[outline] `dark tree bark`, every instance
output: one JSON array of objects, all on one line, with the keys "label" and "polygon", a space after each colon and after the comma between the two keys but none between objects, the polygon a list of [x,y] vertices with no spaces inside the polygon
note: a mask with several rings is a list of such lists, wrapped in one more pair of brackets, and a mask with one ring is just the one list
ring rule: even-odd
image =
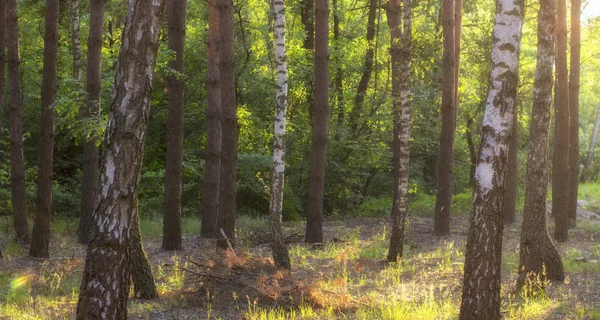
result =
[{"label": "dark tree bark", "polygon": [[408,204],[410,145],[411,92],[411,49],[412,21],[411,0],[392,0],[387,3],[387,16],[390,29],[390,47],[392,66],[392,90],[394,127],[393,150],[394,180],[394,198],[392,212],[393,223],[390,239],[390,245],[387,260],[391,262],[396,262],[398,257],[402,257],[406,215]]},{"label": "dark tree bark", "polygon": [[269,222],[271,237],[271,245],[274,262],[279,268],[291,269],[291,265],[288,251],[283,239],[282,218],[282,212],[284,192],[285,162],[285,148],[286,116],[288,85],[288,79],[285,32],[285,5],[284,0],[273,0],[274,42],[274,46],[276,73],[276,107],[274,125],[274,141],[273,172],[270,205]]},{"label": "dark tree bark", "polygon": [[134,289],[134,296],[141,299],[149,300],[158,298],[158,294],[156,288],[149,260],[145,252],[142,241],[139,220],[140,220],[138,211],[136,207],[135,217],[133,219],[133,225],[130,232],[129,246],[128,248],[130,257],[129,258],[129,268]]},{"label": "dark tree bark", "polygon": [[167,78],[168,102],[168,121],[165,184],[163,228],[163,240],[162,249],[167,250],[180,250],[182,246],[181,223],[181,202],[183,147],[184,129],[184,91],[185,87],[184,74],[184,53],[186,28],[187,0],[169,0],[167,4],[168,34],[168,41],[169,49],[175,52],[175,59],[168,62],[172,71]]},{"label": "dark tree bark", "polygon": [[316,0],[315,11],[315,28],[316,32],[315,47],[314,72],[314,81],[315,99],[314,103],[311,162],[308,197],[307,220],[305,240],[310,243],[319,243],[323,242],[323,232],[322,227],[324,190],[326,159],[326,155],[328,136],[328,117],[329,113],[328,102],[328,89],[329,85],[328,72],[329,63],[328,58],[328,38],[329,30],[328,19],[329,13],[328,0]]},{"label": "dark tree bark", "polygon": [[594,124],[593,131],[590,139],[590,143],[587,156],[586,161],[583,168],[580,180],[581,180],[581,183],[585,183],[589,179],[591,175],[590,171],[594,156],[594,151],[598,134],[600,127],[600,108],[598,110]]},{"label": "dark tree bark", "polygon": [[519,59],[524,6],[523,0],[498,0],[492,42],[492,61],[486,107],[483,121],[481,140],[475,178],[475,185],[473,193],[473,206],[465,257],[464,279],[460,315],[460,319],[501,319],[500,305],[502,238],[503,228],[503,202],[508,156],[519,77]]},{"label": "dark tree bark", "polygon": [[98,204],[93,214],[92,235],[87,254],[77,309],[77,319],[125,319],[127,315],[127,301],[129,290],[130,235],[135,232],[139,184],[143,153],[148,123],[153,74],[156,58],[164,2],[155,0],[132,0],[129,4],[129,8],[123,34],[123,40],[115,78],[115,83],[108,122],[106,130],[101,165],[101,185],[98,196]]},{"label": "dark tree bark", "polygon": [[579,100],[580,78],[580,65],[581,57],[580,50],[581,46],[580,42],[581,10],[581,0],[571,0],[571,26],[570,49],[570,67],[569,90],[569,154],[568,158],[569,164],[569,189],[567,213],[570,227],[575,227],[577,218],[577,202],[579,179]]},{"label": "dark tree bark", "polygon": [[548,233],[546,220],[548,179],[549,131],[552,97],[555,37],[554,32],[556,25],[556,0],[541,0],[538,16],[538,46],[533,109],[530,124],[530,138],[527,168],[527,180],[523,221],[521,232],[519,273],[517,287],[521,288],[527,278],[534,280],[538,277],[544,277],[542,268],[546,267],[546,279],[564,280],[564,271],[560,256]]},{"label": "dark tree bark", "polygon": [[516,208],[517,186],[517,163],[518,141],[518,106],[515,104],[510,144],[508,151],[508,162],[505,186],[504,209],[503,214],[504,224],[510,224],[516,222]]},{"label": "dark tree bark", "polygon": [[301,0],[301,20],[304,27],[304,31],[305,35],[303,43],[304,50],[311,51],[315,48],[315,23],[314,16],[315,12],[314,10],[315,0]]},{"label": "dark tree bark", "polygon": [[215,238],[219,237],[220,203],[220,178],[221,156],[221,105],[219,61],[220,52],[219,23],[219,13],[217,0],[209,0],[208,22],[209,28],[207,57],[208,61],[208,65],[206,85],[208,98],[207,125],[207,142],[205,154],[204,189],[203,195],[201,233],[202,237],[207,238]]},{"label": "dark tree bark", "polygon": [[22,92],[20,68],[18,19],[17,8],[17,0],[7,0],[6,7],[7,60],[8,70],[9,94],[11,157],[11,188],[13,211],[13,224],[15,231],[15,240],[21,243],[29,243],[29,233],[25,189],[22,124]]},{"label": "dark tree bark", "polygon": [[55,98],[57,78],[58,44],[58,24],[60,4],[59,0],[46,0],[45,21],[44,50],[43,75],[41,94],[41,113],[39,158],[38,181],[35,221],[32,234],[32,241],[29,256],[41,258],[48,258],[50,227],[50,222],[52,211],[53,160],[54,134],[54,116],[52,104]]},{"label": "dark tree bark", "polygon": [[[343,70],[340,64],[336,69],[334,84],[335,88],[337,103],[337,115],[338,113],[337,120],[338,131],[342,129],[344,124],[345,116],[344,94],[343,89]],[[339,45],[340,37],[340,18],[338,2],[337,0],[332,0],[333,12],[334,42],[335,40],[336,45]],[[336,134],[336,139],[339,139],[339,132],[337,136]],[[342,59],[339,56],[338,59]]]},{"label": "dark tree bark", "polygon": [[442,118],[442,126],[440,138],[440,146],[438,174],[438,190],[436,201],[434,224],[434,233],[438,235],[444,235],[449,233],[451,200],[452,194],[454,153],[454,140],[456,124],[456,105],[455,74],[456,70],[455,57],[456,48],[455,41],[455,21],[454,21],[455,9],[454,0],[443,0],[442,5],[443,35],[444,55],[443,53],[442,70],[443,74],[442,85],[442,104],[441,108]]},{"label": "dark tree bark", "polygon": [[568,214],[569,176],[569,99],[567,61],[567,39],[566,16],[566,0],[558,0],[557,21],[557,41],[556,48],[557,52],[556,65],[556,73],[557,75],[555,92],[556,96],[555,105],[555,146],[553,154],[552,183],[552,214],[555,218],[555,230],[554,237],[557,242],[564,242],[568,240],[569,219]]},{"label": "dark tree bark", "polygon": [[[219,8],[220,40],[221,47],[220,64],[222,123],[221,121],[222,137],[221,164],[220,184],[221,182],[221,196],[220,200],[221,220],[222,227],[226,235],[230,241],[235,241],[236,197],[237,169],[237,127],[235,79],[234,60],[234,23],[233,0],[218,0]],[[219,241],[219,247],[226,248],[228,244],[224,241]]]},{"label": "dark tree bark", "polygon": [[355,134],[358,127],[359,119],[361,115],[366,94],[373,69],[373,65],[375,49],[374,39],[375,35],[375,21],[378,4],[378,0],[369,0],[369,6],[366,37],[367,43],[366,54],[365,52],[363,70],[357,89],[357,91],[354,102],[354,108],[349,116],[350,130]]},{"label": "dark tree bark", "polygon": [[[0,19],[0,136],[2,132],[2,127],[4,116],[5,80],[5,70],[7,57],[6,56],[6,19]],[[6,17],[6,0],[0,0],[0,17]]]},{"label": "dark tree bark", "polygon": [[[98,116],[100,112],[101,86],[101,55],[103,39],[104,0],[90,0],[90,25],[88,41],[86,80],[87,102],[79,109],[82,117],[90,119]],[[79,242],[85,244],[89,243],[91,232],[92,214],[95,208],[97,199],[97,191],[99,180],[99,155],[98,140],[95,133],[92,132],[89,137],[85,138],[83,144],[84,151],[83,156],[82,201],[78,234],[79,234]]]}]

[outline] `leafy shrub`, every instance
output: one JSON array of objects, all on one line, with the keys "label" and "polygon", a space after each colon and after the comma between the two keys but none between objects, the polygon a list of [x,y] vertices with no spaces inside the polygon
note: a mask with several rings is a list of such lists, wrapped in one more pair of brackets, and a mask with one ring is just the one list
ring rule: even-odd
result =
[{"label": "leafy shrub", "polygon": [[392,208],[392,198],[388,197],[373,198],[369,197],[360,206],[357,215],[361,217],[384,216],[390,215]]}]

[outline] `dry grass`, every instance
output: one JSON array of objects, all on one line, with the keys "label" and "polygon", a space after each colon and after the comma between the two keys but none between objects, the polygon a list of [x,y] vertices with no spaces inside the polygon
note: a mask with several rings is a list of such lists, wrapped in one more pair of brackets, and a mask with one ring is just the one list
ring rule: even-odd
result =
[{"label": "dry grass", "polygon": [[[214,252],[214,243],[189,234],[184,239],[185,250],[178,252],[160,251],[160,238],[153,235],[146,237],[145,246],[152,263],[160,298],[154,301],[132,300],[129,305],[130,318],[137,319],[421,319],[456,319],[460,303],[461,285],[468,216],[453,217],[451,235],[440,238],[431,235],[432,219],[427,217],[409,217],[404,258],[398,263],[389,264],[383,261],[387,247],[388,218],[368,218],[325,222],[325,233],[328,240],[319,250],[302,243],[289,244],[293,268],[291,272],[279,271],[273,266],[268,246],[252,244],[263,221],[242,219],[239,229],[256,231],[241,234],[239,243],[247,244],[235,254],[218,254]],[[558,245],[568,274],[566,284],[549,284],[546,294],[527,299],[513,294],[518,255],[519,223],[505,228],[503,264],[503,315],[509,319],[600,319],[600,241],[600,223],[581,220],[568,243]],[[52,239],[52,259],[46,262],[22,256],[27,249],[10,246],[4,250],[6,258],[0,264],[0,319],[54,319],[73,318],[84,259],[84,247],[77,244],[74,235],[66,230]],[[302,232],[303,224],[287,225],[286,233]]]}]

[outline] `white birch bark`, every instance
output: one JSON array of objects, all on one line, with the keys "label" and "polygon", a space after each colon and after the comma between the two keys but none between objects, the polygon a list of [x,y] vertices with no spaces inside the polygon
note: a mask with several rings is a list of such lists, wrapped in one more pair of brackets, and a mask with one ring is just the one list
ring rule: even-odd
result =
[{"label": "white birch bark", "polygon": [[276,74],[276,106],[274,124],[274,145],[272,185],[270,203],[270,229],[272,240],[272,248],[274,261],[278,267],[290,269],[290,261],[287,249],[283,240],[281,218],[282,220],[282,212],[285,168],[285,144],[286,122],[286,114],[288,87],[286,55],[285,30],[285,7],[284,0],[273,0],[274,27],[274,43]]},{"label": "white birch bark", "polygon": [[502,246],[504,186],[508,160],[508,148],[510,143],[518,81],[519,58],[524,8],[523,0],[498,0],[493,34],[492,61],[489,87],[482,129],[481,141],[475,176],[475,184],[473,194],[473,206],[465,259],[464,281],[460,319],[500,319],[501,252]]}]

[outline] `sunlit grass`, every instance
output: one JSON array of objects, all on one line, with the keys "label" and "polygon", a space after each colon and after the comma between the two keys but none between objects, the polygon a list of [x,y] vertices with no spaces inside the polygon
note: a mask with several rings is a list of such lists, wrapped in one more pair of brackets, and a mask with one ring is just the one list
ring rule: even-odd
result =
[{"label": "sunlit grass", "polygon": [[600,201],[600,183],[587,183],[585,184],[580,184],[578,190],[578,199],[583,199],[581,200],[596,202]]}]

